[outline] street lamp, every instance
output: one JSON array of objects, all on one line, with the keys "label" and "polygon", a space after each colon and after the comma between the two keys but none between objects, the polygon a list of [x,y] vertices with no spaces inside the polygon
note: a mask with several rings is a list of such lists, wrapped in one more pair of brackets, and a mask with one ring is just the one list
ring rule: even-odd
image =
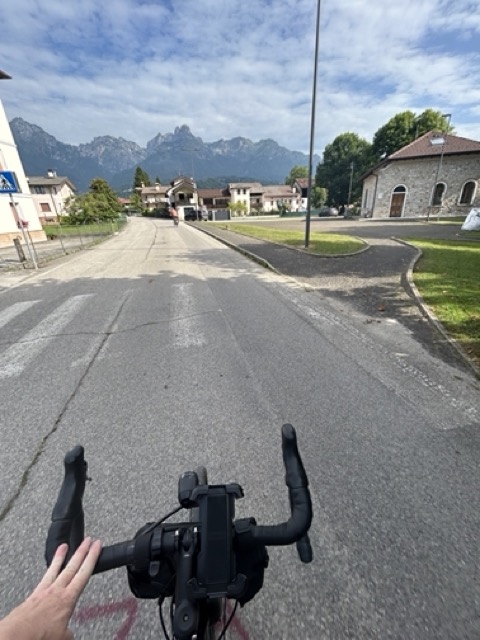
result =
[{"label": "street lamp", "polygon": [[316,95],[316,87],[318,63],[320,15],[320,9],[321,1],[317,0],[316,34],[315,41],[315,53],[314,70],[312,96],[311,123],[310,139],[309,164],[307,194],[307,210],[306,217],[305,240],[305,248],[309,247],[311,209],[312,179],[313,151],[314,141],[315,117]]},{"label": "street lamp", "polygon": [[[431,144],[441,144],[441,151],[433,188],[431,204],[428,208],[427,213],[427,223],[429,220],[431,207],[433,206],[433,199],[434,199],[439,177],[443,162],[444,149],[446,141],[447,132],[441,136],[441,138],[437,138],[435,142],[432,139]],[[448,122],[448,126],[447,131],[450,126],[452,114],[442,114],[442,118],[445,118]],[[441,212],[443,196],[443,191],[440,197],[440,205],[439,212],[437,215],[437,220]]]}]

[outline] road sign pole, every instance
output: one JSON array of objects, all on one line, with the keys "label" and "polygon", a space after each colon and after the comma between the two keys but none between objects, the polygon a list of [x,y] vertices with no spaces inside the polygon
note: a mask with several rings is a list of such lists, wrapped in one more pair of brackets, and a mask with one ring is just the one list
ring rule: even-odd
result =
[{"label": "road sign pole", "polygon": [[10,197],[11,205],[15,213],[14,218],[22,233],[23,238],[28,250],[31,259],[34,266],[35,270],[38,270],[38,265],[35,257],[35,253],[30,244],[29,238],[24,228],[23,221],[18,214],[18,211],[12,193],[9,194]]}]

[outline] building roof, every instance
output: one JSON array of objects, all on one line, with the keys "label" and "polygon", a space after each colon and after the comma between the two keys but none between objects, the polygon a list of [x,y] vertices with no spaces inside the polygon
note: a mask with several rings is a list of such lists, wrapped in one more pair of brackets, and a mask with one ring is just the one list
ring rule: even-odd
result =
[{"label": "building roof", "polygon": [[147,187],[142,187],[140,190],[141,195],[145,195],[164,194],[170,189],[170,186],[169,186],[157,184],[156,185]]},{"label": "building roof", "polygon": [[296,195],[291,186],[289,185],[265,185],[264,188],[264,195],[267,197],[292,197]]},{"label": "building roof", "polygon": [[72,181],[66,176],[55,176],[51,177],[39,176],[27,176],[27,181],[30,186],[62,186],[66,183],[74,192],[76,188]]},{"label": "building roof", "polygon": [[412,159],[416,159],[455,155],[470,154],[475,153],[480,154],[480,142],[473,140],[450,134],[445,134],[438,131],[430,131],[383,159],[359,177],[359,180],[363,180],[376,171],[386,166],[392,161]]},{"label": "building roof", "polygon": [[174,178],[170,183],[171,188],[175,188],[179,186],[184,186],[186,185],[196,189],[196,185],[194,179],[186,176],[181,175]]},{"label": "building roof", "polygon": [[227,188],[200,188],[196,191],[201,198],[213,198],[228,197],[229,193]]},{"label": "building roof", "polygon": [[388,160],[396,160],[436,156],[471,153],[480,153],[480,142],[473,140],[449,134],[442,133],[438,131],[430,131],[392,154],[388,156]]},{"label": "building roof", "polygon": [[238,183],[229,183],[228,186],[229,189],[233,189],[246,188],[260,192],[262,192],[264,188],[262,184],[259,182],[240,182]]},{"label": "building roof", "polygon": [[[302,189],[307,189],[308,187],[308,178],[297,178],[294,183],[294,184],[298,184]],[[315,179],[316,178],[312,177],[312,186],[315,186]]]}]

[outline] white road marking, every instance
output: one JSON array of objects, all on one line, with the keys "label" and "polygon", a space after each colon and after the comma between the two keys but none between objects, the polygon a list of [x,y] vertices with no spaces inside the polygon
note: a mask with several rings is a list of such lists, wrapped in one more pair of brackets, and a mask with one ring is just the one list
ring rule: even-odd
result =
[{"label": "white road marking", "polygon": [[12,320],[21,314],[39,301],[26,301],[17,303],[16,303],[6,309],[2,312],[0,312],[0,328],[4,327],[7,324]]},{"label": "white road marking", "polygon": [[186,348],[206,344],[206,338],[199,324],[199,318],[197,314],[195,299],[192,293],[193,283],[184,283],[173,286],[173,317],[172,328],[174,335],[173,343],[175,348]]},{"label": "white road marking", "polygon": [[27,364],[49,345],[53,340],[58,332],[70,322],[76,313],[92,295],[90,294],[75,296],[70,298],[45,318],[23,337],[22,341],[13,345],[0,355],[0,379],[15,377],[21,374]]}]

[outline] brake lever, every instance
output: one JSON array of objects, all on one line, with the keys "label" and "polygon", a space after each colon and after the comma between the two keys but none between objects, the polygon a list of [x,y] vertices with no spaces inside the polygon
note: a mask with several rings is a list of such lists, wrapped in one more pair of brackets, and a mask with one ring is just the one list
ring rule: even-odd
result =
[{"label": "brake lever", "polygon": [[296,546],[299,557],[302,563],[308,563],[312,562],[313,558],[313,552],[309,538],[308,534],[305,534],[301,539],[296,542]]},{"label": "brake lever", "polygon": [[65,562],[67,562],[84,539],[84,515],[82,502],[87,478],[87,463],[84,458],[84,450],[82,446],[78,445],[65,455],[64,462],[65,474],[56,503],[53,509],[46,544],[45,553],[46,565],[50,565],[56,550],[60,544],[67,543],[69,547]]}]

